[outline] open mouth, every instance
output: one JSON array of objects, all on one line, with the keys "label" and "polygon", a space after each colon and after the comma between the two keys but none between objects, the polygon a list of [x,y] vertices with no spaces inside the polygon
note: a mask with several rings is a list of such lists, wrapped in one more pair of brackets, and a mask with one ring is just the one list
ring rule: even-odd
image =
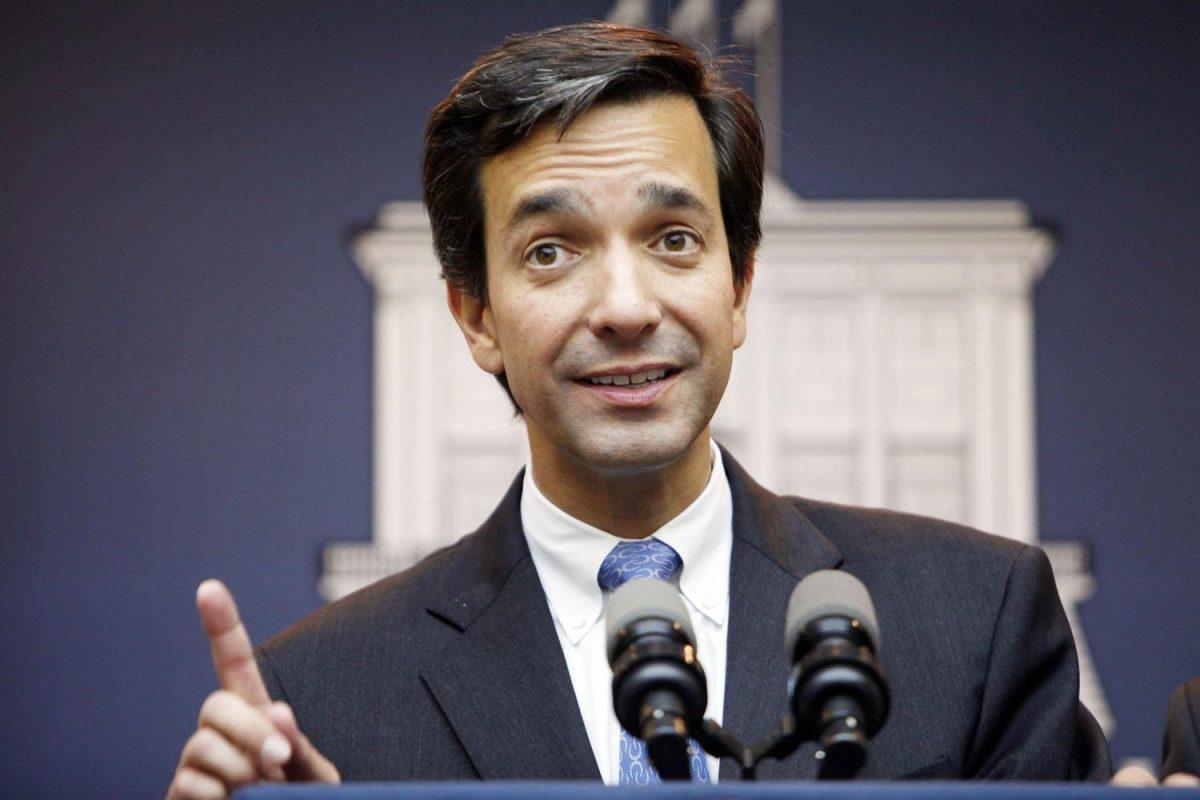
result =
[{"label": "open mouth", "polygon": [[630,374],[618,374],[578,379],[581,383],[593,385],[616,386],[639,386],[654,383],[676,374],[678,369],[653,369]]}]

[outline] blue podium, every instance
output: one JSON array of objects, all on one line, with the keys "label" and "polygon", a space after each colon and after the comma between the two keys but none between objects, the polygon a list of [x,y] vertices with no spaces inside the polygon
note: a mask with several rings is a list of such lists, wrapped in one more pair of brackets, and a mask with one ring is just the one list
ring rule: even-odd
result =
[{"label": "blue podium", "polygon": [[886,783],[850,782],[732,782],[709,785],[672,783],[641,787],[609,787],[597,783],[525,782],[358,783],[335,787],[308,785],[260,785],[237,791],[235,800],[617,800],[621,798],[644,798],[648,800],[1131,800],[1152,797],[1156,800],[1200,800],[1200,788],[1117,788],[1104,785],[1073,783],[932,782],[902,781]]}]

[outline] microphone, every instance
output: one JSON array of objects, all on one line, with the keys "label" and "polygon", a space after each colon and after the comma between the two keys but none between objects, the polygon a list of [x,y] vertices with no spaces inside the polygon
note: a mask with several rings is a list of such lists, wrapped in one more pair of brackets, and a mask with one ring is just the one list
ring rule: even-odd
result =
[{"label": "microphone", "polygon": [[689,732],[701,732],[707,701],[707,685],[703,670],[696,656],[695,636],[688,613],[676,589],[669,583],[653,578],[629,580],[609,597],[606,630],[607,655],[613,671],[613,699],[616,716],[624,729],[646,743],[650,760],[663,780],[691,780],[688,747]]},{"label": "microphone", "polygon": [[878,657],[880,637],[874,607],[866,587],[850,573],[824,569],[806,576],[793,590],[788,604],[785,632],[786,650],[794,665],[789,682],[789,693],[796,730],[802,740],[818,741],[823,750],[821,777],[852,778],[865,762],[868,742],[886,721],[889,704],[888,689]]}]

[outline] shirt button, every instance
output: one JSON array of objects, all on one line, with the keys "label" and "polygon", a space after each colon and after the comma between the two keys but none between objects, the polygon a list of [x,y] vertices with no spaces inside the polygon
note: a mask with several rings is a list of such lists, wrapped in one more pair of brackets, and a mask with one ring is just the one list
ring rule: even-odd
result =
[{"label": "shirt button", "polygon": [[575,629],[579,629],[585,626],[586,620],[582,614],[573,614],[570,620],[571,627]]},{"label": "shirt button", "polygon": [[713,609],[716,605],[716,597],[710,594],[704,597],[702,601],[703,606],[708,609]]}]

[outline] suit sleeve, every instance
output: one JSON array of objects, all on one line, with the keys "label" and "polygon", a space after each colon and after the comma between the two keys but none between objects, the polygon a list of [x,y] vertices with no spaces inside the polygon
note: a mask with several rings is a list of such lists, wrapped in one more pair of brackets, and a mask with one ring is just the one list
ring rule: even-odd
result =
[{"label": "suit sleeve", "polygon": [[1111,763],[1107,744],[1094,719],[1078,699],[1079,683],[1077,655],[1069,626],[1059,598],[1048,559],[1038,547],[1026,547],[1012,563],[1002,604],[994,626],[979,719],[969,752],[968,771],[972,777],[986,779],[1049,780],[1107,780],[1111,775]]}]

